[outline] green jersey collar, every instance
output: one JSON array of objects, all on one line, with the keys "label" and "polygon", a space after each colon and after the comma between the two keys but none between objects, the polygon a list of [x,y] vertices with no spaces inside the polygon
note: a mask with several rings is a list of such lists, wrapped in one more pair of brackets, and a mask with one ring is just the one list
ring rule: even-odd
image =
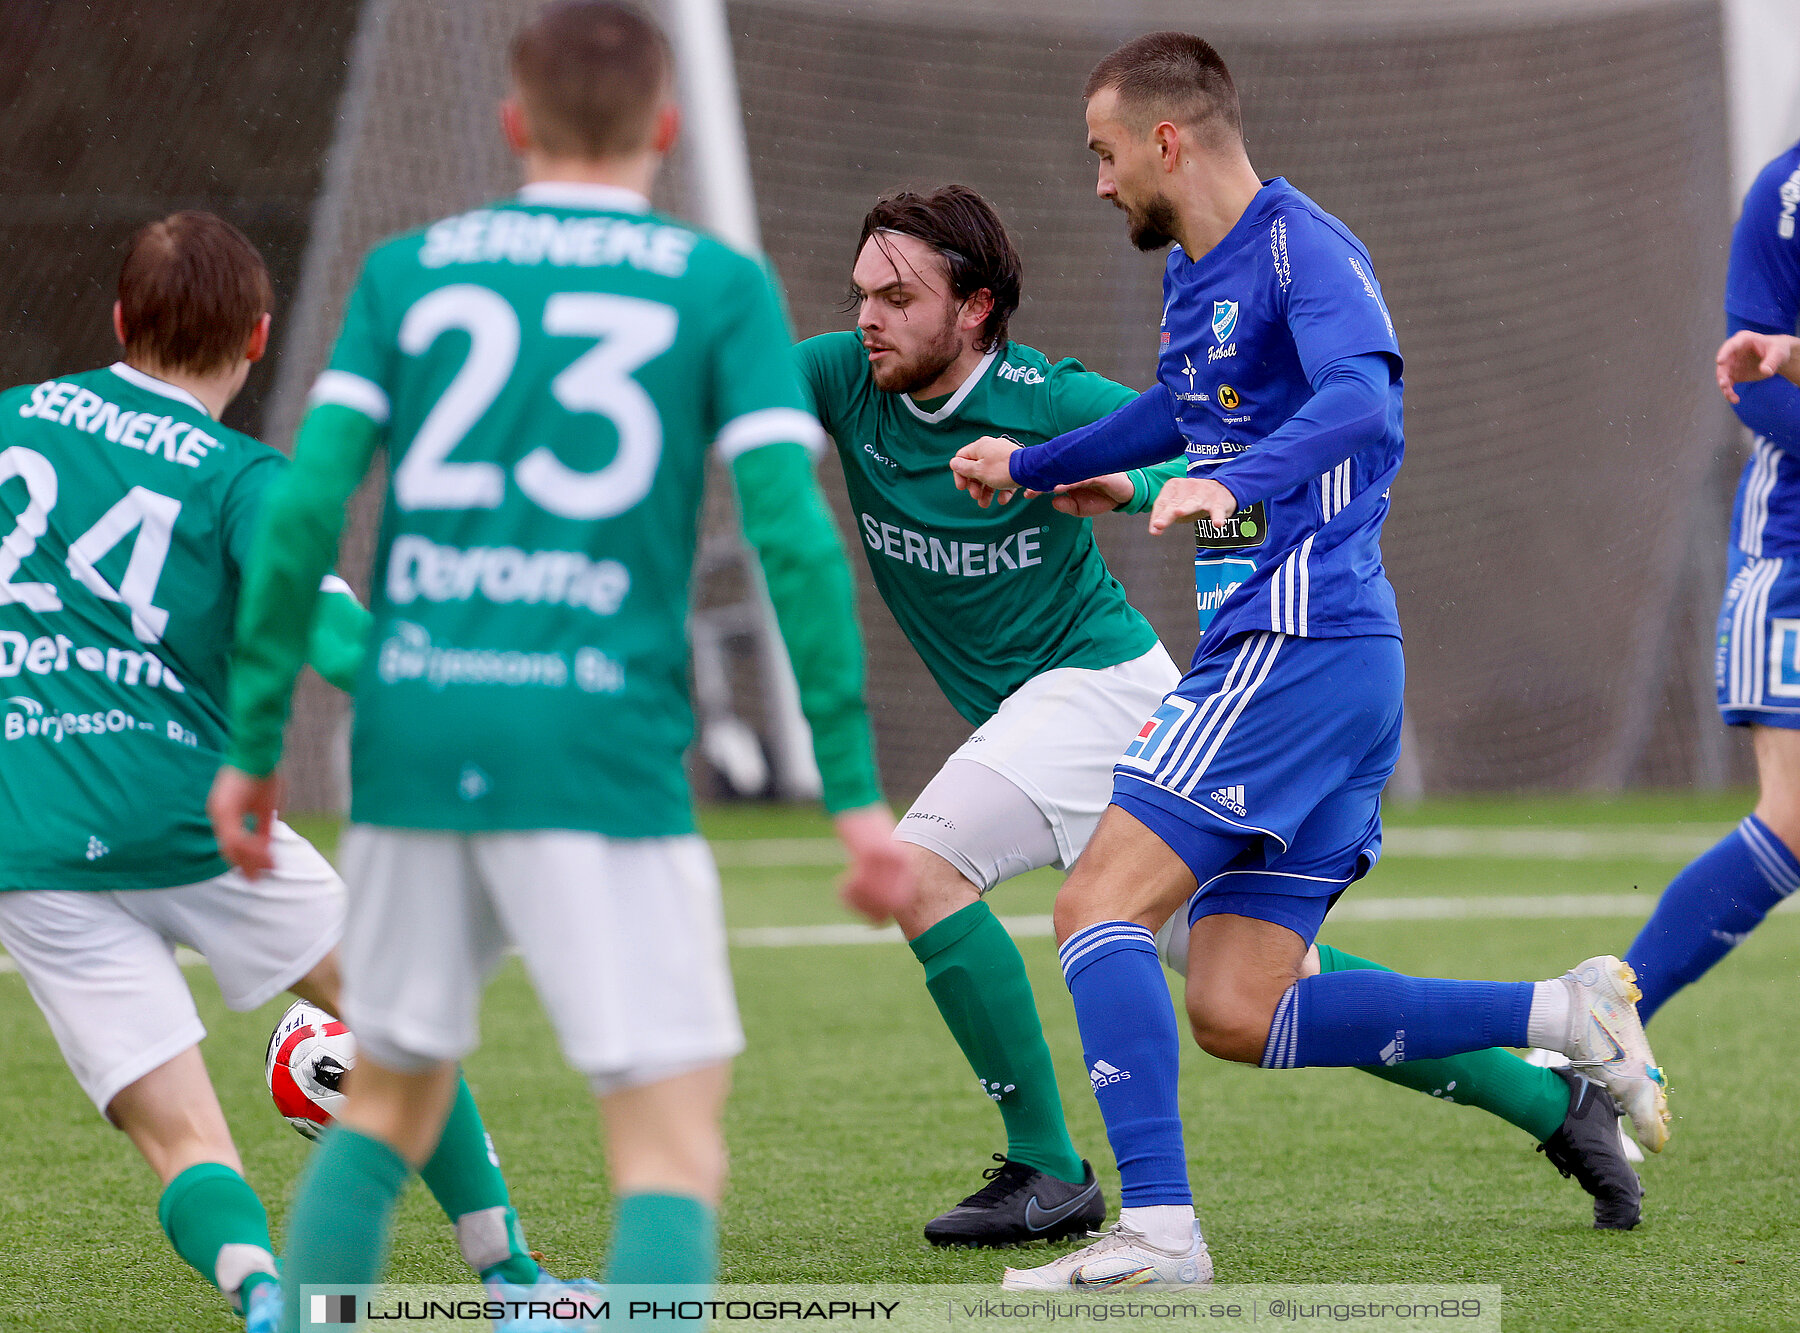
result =
[{"label": "green jersey collar", "polygon": [[918,407],[910,394],[900,394],[901,399],[905,406],[918,420],[930,424],[938,424],[950,418],[962,404],[987,372],[999,354],[1001,348],[997,346],[983,357],[962,384],[942,406],[929,413]]},{"label": "green jersey collar", "polygon": [[109,368],[113,373],[136,387],[192,406],[210,420],[212,415],[209,409],[195,396],[186,390],[133,368],[123,361],[112,363]]},{"label": "green jersey collar", "polygon": [[583,182],[559,181],[537,181],[522,186],[515,196],[520,203],[609,212],[645,213],[650,210],[649,200],[637,192],[623,187]]}]

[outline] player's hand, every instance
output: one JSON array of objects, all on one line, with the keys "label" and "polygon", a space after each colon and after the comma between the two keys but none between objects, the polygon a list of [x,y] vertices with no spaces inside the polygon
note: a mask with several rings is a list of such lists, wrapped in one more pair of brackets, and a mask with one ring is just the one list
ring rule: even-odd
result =
[{"label": "player's hand", "polygon": [[1007,503],[1019,488],[1010,471],[1010,458],[1021,447],[1012,441],[994,437],[982,437],[961,448],[950,462],[957,487],[968,492],[985,509],[997,495],[1001,504]]},{"label": "player's hand", "polygon": [[1136,490],[1126,473],[1111,473],[1079,482],[1058,486],[1054,492],[1053,507],[1061,512],[1080,517],[1092,517],[1109,512],[1131,501]]},{"label": "player's hand", "polygon": [[840,901],[875,924],[882,924],[909,905],[916,891],[911,858],[905,846],[894,840],[895,820],[884,803],[844,812],[834,818],[835,831],[849,854],[850,864],[839,886]]},{"label": "player's hand", "polygon": [[1740,400],[1733,386],[1737,383],[1761,381],[1778,374],[1800,383],[1800,338],[1744,330],[1732,335],[1721,345],[1716,356],[1716,382],[1728,401],[1736,405]]},{"label": "player's hand", "polygon": [[272,830],[281,796],[281,783],[275,775],[257,778],[231,766],[224,766],[218,771],[207,804],[207,809],[222,857],[253,881],[274,865],[271,847]]},{"label": "player's hand", "polygon": [[1226,486],[1209,479],[1176,477],[1165,483],[1158,495],[1153,507],[1148,529],[1152,535],[1159,535],[1174,524],[1191,521],[1205,515],[1215,526],[1223,526],[1240,508],[1238,500]]}]

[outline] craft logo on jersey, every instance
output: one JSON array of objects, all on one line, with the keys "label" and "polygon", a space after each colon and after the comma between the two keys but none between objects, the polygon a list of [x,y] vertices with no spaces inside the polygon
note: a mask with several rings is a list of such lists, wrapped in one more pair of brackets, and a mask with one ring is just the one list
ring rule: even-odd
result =
[{"label": "craft logo on jersey", "polygon": [[1166,302],[1163,308],[1161,321],[1159,326],[1160,330],[1160,344],[1165,347],[1169,345],[1171,340],[1171,334],[1167,326],[1168,313],[1172,302]]},{"label": "craft logo on jersey", "polygon": [[1215,300],[1213,307],[1211,322],[1216,342],[1222,345],[1229,341],[1236,327],[1239,308],[1237,301]]}]

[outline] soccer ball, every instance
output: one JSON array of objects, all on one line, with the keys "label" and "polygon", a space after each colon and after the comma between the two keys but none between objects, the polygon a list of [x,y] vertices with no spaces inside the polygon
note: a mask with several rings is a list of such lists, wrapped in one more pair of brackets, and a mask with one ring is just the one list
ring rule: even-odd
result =
[{"label": "soccer ball", "polygon": [[304,1137],[316,1140],[343,1104],[342,1079],[355,1062],[355,1042],[344,1023],[307,1001],[296,1001],[283,1015],[269,1041],[266,1054],[266,1080],[277,1111]]}]

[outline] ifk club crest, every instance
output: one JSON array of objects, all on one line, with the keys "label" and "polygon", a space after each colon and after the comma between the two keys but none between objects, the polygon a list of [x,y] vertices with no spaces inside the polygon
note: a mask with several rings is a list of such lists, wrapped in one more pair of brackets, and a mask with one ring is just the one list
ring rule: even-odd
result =
[{"label": "ifk club crest", "polygon": [[1216,342],[1222,345],[1230,340],[1236,325],[1239,307],[1237,301],[1216,300],[1213,305],[1211,323]]}]

